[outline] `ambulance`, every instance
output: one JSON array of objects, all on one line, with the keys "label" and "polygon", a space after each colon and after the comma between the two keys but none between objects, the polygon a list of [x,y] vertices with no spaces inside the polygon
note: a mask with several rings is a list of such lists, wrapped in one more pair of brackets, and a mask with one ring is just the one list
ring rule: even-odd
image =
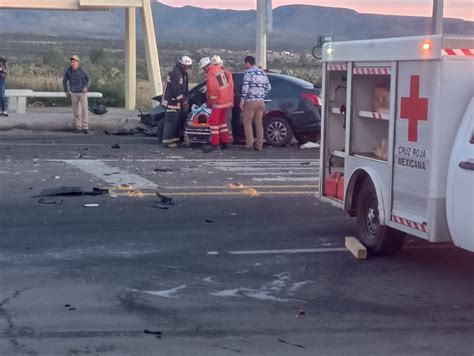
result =
[{"label": "ambulance", "polygon": [[407,234],[433,242],[451,242],[464,249],[474,252],[474,38],[462,36],[433,35],[429,36],[327,43],[323,47],[323,91],[319,197],[357,218],[358,238],[373,255],[393,254],[401,248]]}]

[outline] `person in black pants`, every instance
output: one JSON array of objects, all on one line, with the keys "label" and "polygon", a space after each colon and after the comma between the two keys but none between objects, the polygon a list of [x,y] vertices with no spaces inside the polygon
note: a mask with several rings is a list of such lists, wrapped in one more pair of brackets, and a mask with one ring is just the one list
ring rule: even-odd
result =
[{"label": "person in black pants", "polygon": [[187,56],[182,56],[178,61],[172,71],[168,74],[166,87],[161,104],[166,110],[165,121],[163,131],[163,138],[162,142],[165,147],[170,148],[176,148],[178,143],[180,140],[180,131],[182,119],[182,110],[186,110],[188,107],[188,96],[189,92],[188,75],[188,71],[192,64],[191,58]]}]

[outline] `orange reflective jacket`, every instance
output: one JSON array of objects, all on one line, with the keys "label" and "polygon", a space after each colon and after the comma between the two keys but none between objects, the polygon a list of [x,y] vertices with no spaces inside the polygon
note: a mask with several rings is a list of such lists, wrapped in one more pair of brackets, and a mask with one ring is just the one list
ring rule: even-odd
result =
[{"label": "orange reflective jacket", "polygon": [[234,87],[233,83],[232,74],[227,70],[221,67],[212,65],[207,72],[207,90],[208,104],[210,104],[211,108],[219,109],[233,107],[234,105]]}]

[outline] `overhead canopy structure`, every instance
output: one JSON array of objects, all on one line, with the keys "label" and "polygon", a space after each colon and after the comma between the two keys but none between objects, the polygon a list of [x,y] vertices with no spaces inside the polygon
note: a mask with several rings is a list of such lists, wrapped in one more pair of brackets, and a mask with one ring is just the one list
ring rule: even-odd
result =
[{"label": "overhead canopy structure", "polygon": [[0,9],[19,9],[42,10],[101,11],[106,11],[112,8],[126,8],[126,40],[125,51],[126,55],[125,62],[126,77],[125,90],[125,94],[126,108],[130,110],[136,108],[136,8],[140,9],[142,18],[143,32],[147,65],[152,97],[158,95],[162,94],[162,85],[155,31],[154,28],[151,4],[151,0],[0,0]]}]

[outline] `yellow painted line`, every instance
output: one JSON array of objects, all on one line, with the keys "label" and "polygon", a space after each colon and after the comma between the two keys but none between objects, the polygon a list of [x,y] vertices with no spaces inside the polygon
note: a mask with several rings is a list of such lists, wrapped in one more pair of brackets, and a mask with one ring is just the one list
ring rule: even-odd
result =
[{"label": "yellow painted line", "polygon": [[[233,192],[225,191],[220,192],[175,192],[167,194],[171,197],[178,196],[249,196],[244,193],[235,191]],[[270,192],[258,192],[259,195],[313,195],[318,191],[292,191]],[[156,193],[143,193],[143,197],[150,196],[156,196]],[[123,197],[129,197],[131,195],[118,193],[116,196]]]},{"label": "yellow painted line", "polygon": [[319,188],[319,185],[244,185],[243,188],[231,188],[228,185],[224,186],[159,186],[156,190],[161,190],[192,189],[198,190],[202,189],[233,189],[231,190],[240,189],[250,188],[259,189],[291,189],[293,188],[298,189],[311,188],[309,189]]}]

